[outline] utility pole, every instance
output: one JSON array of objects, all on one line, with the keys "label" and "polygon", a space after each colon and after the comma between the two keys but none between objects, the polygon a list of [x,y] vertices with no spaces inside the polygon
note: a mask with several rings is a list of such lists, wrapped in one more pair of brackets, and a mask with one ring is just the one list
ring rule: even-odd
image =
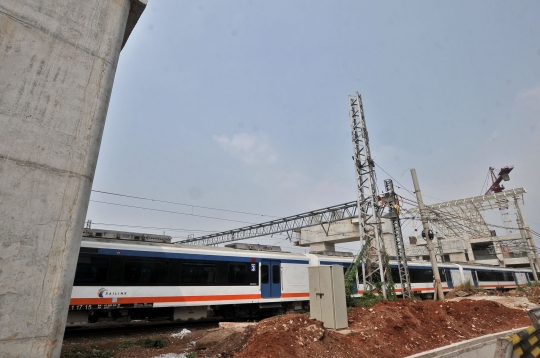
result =
[{"label": "utility pole", "polygon": [[439,272],[432,240],[429,236],[429,229],[427,217],[417,177],[414,167],[411,172],[414,188],[418,204],[419,211],[421,218],[422,223],[428,249],[434,277],[435,281],[434,294],[434,300],[444,301],[444,295],[443,291]]},{"label": "utility pole", "polygon": [[[514,201],[517,214],[517,221],[521,236],[523,240],[527,247],[527,254],[535,281],[539,281],[537,273],[540,268],[540,260],[538,256],[537,252],[530,233],[530,229],[526,226],[522,214],[518,198],[514,195]],[[536,262],[537,267],[536,269],[533,260]]]}]

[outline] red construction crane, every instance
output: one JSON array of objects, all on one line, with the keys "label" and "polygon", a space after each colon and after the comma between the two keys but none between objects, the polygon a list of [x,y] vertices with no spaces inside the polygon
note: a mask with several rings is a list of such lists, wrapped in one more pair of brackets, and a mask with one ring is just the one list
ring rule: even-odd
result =
[{"label": "red construction crane", "polygon": [[492,183],[491,187],[489,188],[485,194],[486,195],[488,194],[501,192],[505,189],[503,185],[502,186],[501,181],[510,181],[509,174],[513,169],[513,165],[509,167],[504,167],[499,170],[498,176],[496,176],[494,172],[496,169],[492,167],[488,168],[491,175]]}]

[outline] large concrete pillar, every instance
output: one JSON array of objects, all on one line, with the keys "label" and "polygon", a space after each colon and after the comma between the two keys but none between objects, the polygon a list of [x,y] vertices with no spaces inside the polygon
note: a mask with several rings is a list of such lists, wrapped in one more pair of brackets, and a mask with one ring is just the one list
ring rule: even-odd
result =
[{"label": "large concrete pillar", "polygon": [[0,357],[59,357],[79,246],[109,101],[120,50],[145,6],[147,0],[1,0],[0,5]]}]

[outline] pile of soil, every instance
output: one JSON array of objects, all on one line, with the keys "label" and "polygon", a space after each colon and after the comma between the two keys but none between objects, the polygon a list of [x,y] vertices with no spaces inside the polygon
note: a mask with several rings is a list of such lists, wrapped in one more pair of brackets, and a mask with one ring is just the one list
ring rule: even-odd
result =
[{"label": "pile of soil", "polygon": [[324,356],[329,339],[325,339],[326,330],[323,326],[322,322],[310,319],[306,315],[296,314],[287,314],[282,316],[274,317],[263,320],[256,325],[244,349],[238,353],[233,353],[232,357],[236,358],[271,357],[315,357]]},{"label": "pile of soil", "polygon": [[528,286],[524,287],[521,287],[517,290],[511,290],[503,294],[506,296],[522,297],[526,297],[529,301],[537,305],[540,305],[540,286],[533,286],[529,287]]},{"label": "pile of soil", "polygon": [[260,322],[256,327],[243,350],[232,355],[234,358],[265,357],[403,357],[475,337],[530,325],[531,323],[524,311],[505,307],[495,302],[487,301],[475,301],[466,299],[458,302],[444,302],[399,300],[395,302],[379,302],[371,308],[354,308],[349,310],[349,328],[354,333],[346,335],[333,331],[324,330],[319,322],[308,319],[303,315],[292,314],[268,319]]},{"label": "pile of soil", "polygon": [[348,311],[349,331],[341,332],[326,330],[321,323],[303,314],[290,314],[269,318],[249,327],[235,325],[220,327],[191,328],[192,332],[180,338],[172,334],[181,331],[180,327],[131,332],[127,331],[65,338],[62,357],[67,358],[129,358],[150,358],[169,353],[182,354],[199,357],[226,357],[243,358],[264,357],[268,358],[307,357],[403,357],[479,336],[532,325],[524,309],[513,309],[492,301],[464,299],[458,301],[443,302],[399,300],[395,302],[380,302],[370,308],[353,308]]}]

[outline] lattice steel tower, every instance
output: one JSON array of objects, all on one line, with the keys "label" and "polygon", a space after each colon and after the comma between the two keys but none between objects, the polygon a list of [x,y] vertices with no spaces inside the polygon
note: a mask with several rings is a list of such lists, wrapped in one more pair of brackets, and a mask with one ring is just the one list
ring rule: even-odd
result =
[{"label": "lattice steel tower", "polygon": [[356,261],[356,265],[361,263],[364,291],[370,290],[374,291],[379,286],[385,299],[387,298],[387,289],[385,281],[386,271],[383,259],[386,255],[384,244],[381,238],[381,215],[384,208],[380,206],[377,191],[375,169],[375,163],[371,157],[368,134],[361,97],[357,91],[356,95],[349,96],[349,112],[351,124],[353,151],[357,188],[357,200],[359,224],[359,233],[361,249]]},{"label": "lattice steel tower", "polygon": [[393,183],[391,179],[384,180],[385,192],[383,196],[383,199],[386,205],[389,209],[388,219],[390,220],[396,248],[396,252],[399,276],[402,290],[403,298],[408,298],[410,299],[414,298],[414,294],[411,288],[410,281],[410,277],[407,262],[404,242],[401,227],[400,218],[399,220],[400,209],[398,201],[398,197],[394,190]]}]

